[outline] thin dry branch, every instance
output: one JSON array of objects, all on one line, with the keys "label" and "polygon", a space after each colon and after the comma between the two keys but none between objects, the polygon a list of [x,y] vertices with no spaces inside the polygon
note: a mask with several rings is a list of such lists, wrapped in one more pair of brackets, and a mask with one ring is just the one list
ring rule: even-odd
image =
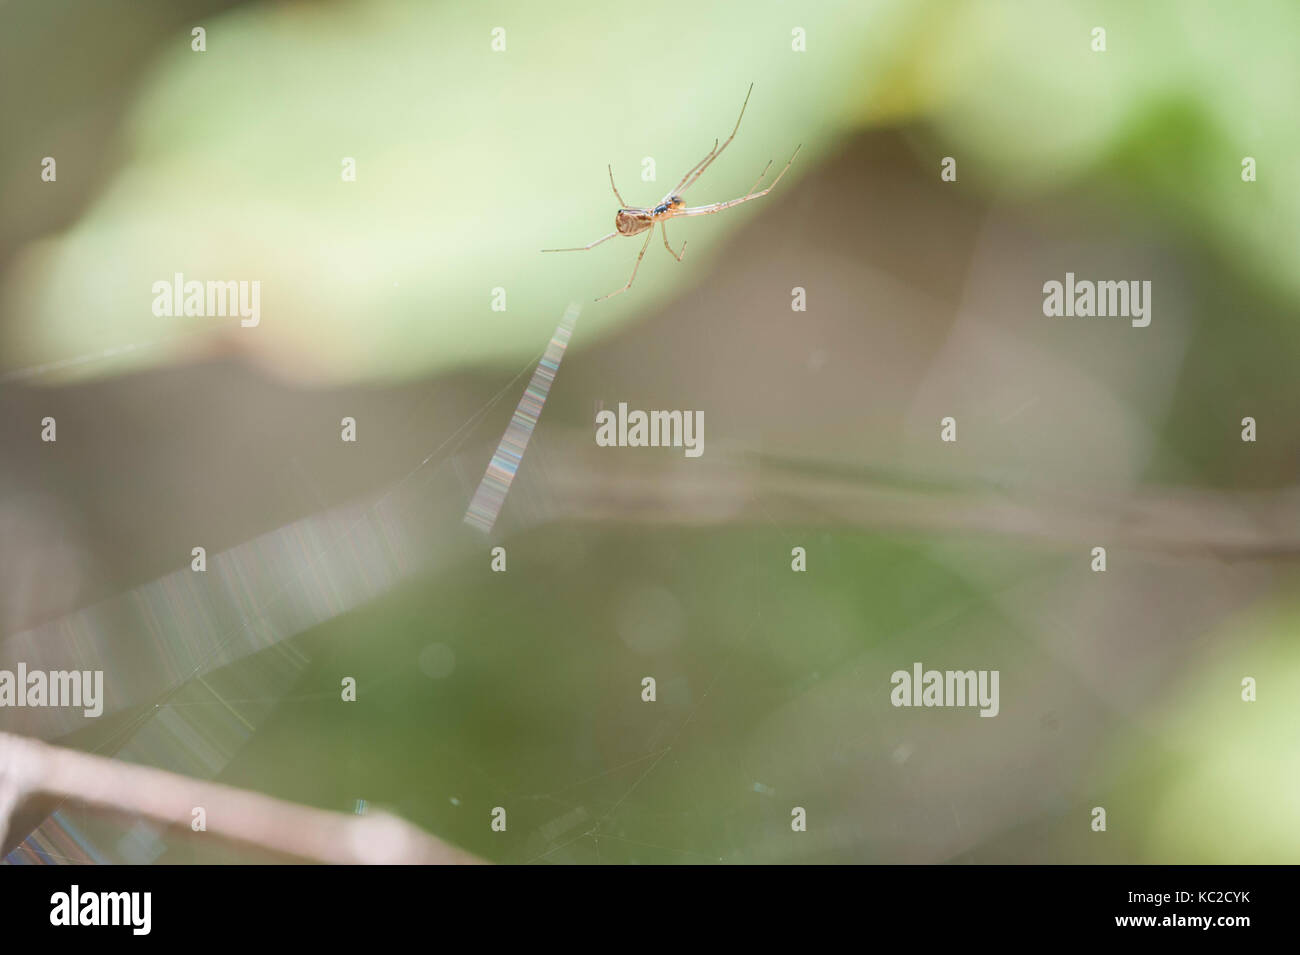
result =
[{"label": "thin dry branch", "polygon": [[1071,546],[1105,536],[1106,543],[1154,553],[1214,555],[1219,558],[1293,561],[1300,558],[1300,486],[1250,492],[1148,487],[1118,490],[1115,494],[1032,486],[1003,488],[972,481],[948,487],[928,486],[922,475],[882,475],[866,470],[768,458],[740,451],[689,461],[668,455],[648,456],[634,462],[601,455],[586,435],[549,437],[548,449],[565,464],[547,469],[547,491],[553,506],[546,518],[690,526],[755,525],[881,529],[903,532],[982,534],[1030,539],[1049,546]]},{"label": "thin dry branch", "polygon": [[194,807],[204,808],[207,832],[194,835],[213,837],[296,858],[325,863],[346,864],[480,864],[484,861],[452,846],[397,817],[382,812],[356,816],[307,807],[235,788],[55,746],[0,732],[0,845],[4,845],[10,815],[31,798],[48,797],[107,812],[148,819],[152,822],[189,831]]}]

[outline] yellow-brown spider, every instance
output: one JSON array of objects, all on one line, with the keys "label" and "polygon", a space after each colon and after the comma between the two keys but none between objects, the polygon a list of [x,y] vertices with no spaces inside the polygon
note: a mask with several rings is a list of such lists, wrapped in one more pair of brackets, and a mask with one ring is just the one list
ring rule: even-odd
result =
[{"label": "yellow-brown spider", "polygon": [[563,249],[547,249],[542,252],[586,251],[616,236],[630,236],[649,231],[637,258],[630,278],[625,286],[595,300],[600,301],[629,290],[652,237],[656,223],[661,225],[665,248],[680,262],[683,258],[686,245],[684,240],[681,252],[674,252],[667,239],[666,222],[670,218],[713,214],[765,195],[772,190],[791,164],[802,145],[798,146],[781,172],[765,189],[755,192],[771,167],[770,159],[749,192],[740,198],[699,206],[687,206],[683,198],[684,192],[693,185],[734,138],[744,114],[752,88],[752,83],[731,136],[719,146],[717,140],[707,155],[686,173],[676,187],[656,206],[649,208],[627,206],[614,184],[612,166],[608,167],[611,186],[620,205],[615,217],[615,230],[585,246]]}]

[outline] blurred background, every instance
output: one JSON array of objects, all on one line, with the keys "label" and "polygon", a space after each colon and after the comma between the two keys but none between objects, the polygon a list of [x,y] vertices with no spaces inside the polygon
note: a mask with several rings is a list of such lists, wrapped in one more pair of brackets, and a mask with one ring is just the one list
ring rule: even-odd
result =
[{"label": "blurred background", "polygon": [[[106,714],[93,722],[63,710],[0,710],[0,729],[343,812],[381,806],[492,861],[520,863],[998,862],[1293,863],[1300,854],[1299,378],[1299,8],[1288,2],[1015,3],[890,0],[813,3],[17,2],[0,3],[0,667],[104,669]],[[10,862],[240,862],[268,857],[136,821],[49,805],[30,808],[10,834]],[[627,280],[640,238],[550,257],[538,249],[582,245],[613,229],[607,162],[626,201],[651,206],[732,126],[750,82],[754,90],[737,138],[688,195],[695,205],[742,196],[765,163],[804,149],[773,194],[720,215],[671,223],[680,265],[653,243],[628,294],[593,303]],[[569,302],[583,311],[518,477],[490,536],[460,520],[535,365]],[[937,669],[1000,669],[1001,713],[890,707],[890,674],[917,661]],[[633,408],[703,410],[705,450],[595,448],[594,411],[626,401]],[[1042,285],[1065,275],[1152,281],[1152,322],[1044,317]],[[185,278],[261,281],[261,320],[154,316],[152,283]],[[939,442],[939,419],[957,418],[958,442]],[[490,571],[491,547],[507,548],[508,572]],[[807,549],[808,572],[790,572],[794,546]],[[43,417],[57,419],[57,443],[39,440]],[[189,570],[193,547],[207,549],[207,573]],[[1257,419],[1258,442],[1240,440],[1242,417]],[[807,809],[808,832],[791,832],[793,806]],[[641,702],[642,677],[656,677],[658,701]],[[1094,546],[1107,547],[1107,572],[1090,570]],[[344,416],[356,418],[357,442],[339,440]],[[1258,680],[1257,702],[1241,701],[1242,678]]]}]

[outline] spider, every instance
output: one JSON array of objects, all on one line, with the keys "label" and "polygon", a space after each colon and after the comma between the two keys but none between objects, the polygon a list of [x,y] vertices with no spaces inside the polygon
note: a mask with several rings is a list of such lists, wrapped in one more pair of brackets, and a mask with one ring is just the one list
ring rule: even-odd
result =
[{"label": "spider", "polygon": [[611,166],[607,166],[611,186],[620,205],[615,217],[615,230],[583,247],[541,250],[545,252],[586,251],[616,236],[631,236],[647,231],[647,237],[637,258],[630,278],[625,286],[595,300],[599,302],[626,291],[630,288],[653,235],[656,223],[662,225],[664,246],[679,263],[683,260],[686,244],[684,239],[681,252],[674,252],[666,236],[666,221],[672,217],[710,215],[765,195],[771,191],[793,162],[803,144],[797,146],[789,161],[774,180],[763,191],[755,191],[766,176],[772,163],[769,161],[749,192],[740,198],[699,206],[687,206],[681,195],[692,186],[733,140],[737,132],[753,87],[751,83],[736,124],[730,136],[719,146],[716,139],[713,147],[704,158],[687,172],[679,183],[659,204],[652,208],[628,207],[614,183]]}]

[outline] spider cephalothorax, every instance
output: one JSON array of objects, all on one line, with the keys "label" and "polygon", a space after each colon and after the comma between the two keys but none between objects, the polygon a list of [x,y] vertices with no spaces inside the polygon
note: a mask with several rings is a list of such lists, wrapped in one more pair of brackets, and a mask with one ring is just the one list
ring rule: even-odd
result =
[{"label": "spider cephalothorax", "polygon": [[673,211],[685,208],[685,202],[680,196],[670,195],[664,199],[661,203],[652,210],[653,216],[657,218],[662,217],[668,217]]}]

